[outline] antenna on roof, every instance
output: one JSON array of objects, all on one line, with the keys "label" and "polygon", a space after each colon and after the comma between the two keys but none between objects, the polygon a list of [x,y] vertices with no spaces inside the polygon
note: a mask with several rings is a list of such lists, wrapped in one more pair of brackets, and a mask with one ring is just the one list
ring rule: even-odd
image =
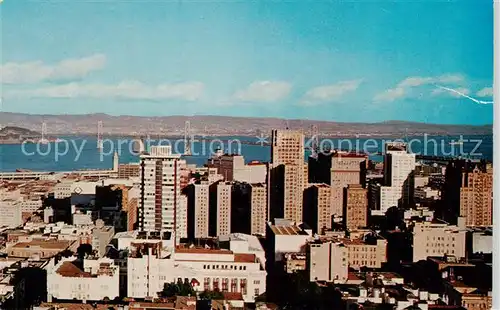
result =
[{"label": "antenna on roof", "polygon": [[290,129],[289,125],[289,121],[287,120],[285,120],[285,129],[288,130]]}]

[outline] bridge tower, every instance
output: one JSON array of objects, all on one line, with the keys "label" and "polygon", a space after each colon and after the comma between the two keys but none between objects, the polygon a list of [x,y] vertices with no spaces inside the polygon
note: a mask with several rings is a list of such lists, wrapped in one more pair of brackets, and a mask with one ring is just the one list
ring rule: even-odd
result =
[{"label": "bridge tower", "polygon": [[102,134],[103,129],[103,125],[102,121],[98,121],[97,136],[97,149],[102,150],[103,148],[103,138]]},{"label": "bridge tower", "polygon": [[47,137],[46,139],[47,129],[47,125],[45,121],[43,121],[42,126],[41,138],[40,143],[45,144],[49,143],[48,142]]},{"label": "bridge tower", "polygon": [[184,155],[188,156],[192,155],[191,144],[191,133],[190,122],[188,119],[185,123],[184,138]]}]

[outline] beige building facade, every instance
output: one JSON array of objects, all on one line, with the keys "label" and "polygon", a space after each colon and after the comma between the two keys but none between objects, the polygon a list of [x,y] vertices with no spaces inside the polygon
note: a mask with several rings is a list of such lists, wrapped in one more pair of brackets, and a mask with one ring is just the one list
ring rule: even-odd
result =
[{"label": "beige building facade", "polygon": [[413,225],[413,262],[427,259],[428,256],[438,256],[451,255],[460,258],[466,257],[466,230],[460,228],[456,226],[450,225],[444,223],[418,222]]},{"label": "beige building facade", "polygon": [[462,186],[460,190],[460,216],[465,217],[467,227],[468,226],[491,226],[493,223],[492,219],[493,203],[493,176],[492,169],[490,166],[485,173],[476,168],[470,173],[463,173]]},{"label": "beige building facade", "polygon": [[367,189],[363,188],[358,184],[351,184],[346,188],[344,188],[344,214],[343,218],[344,222],[344,227],[349,230],[355,230],[367,227],[368,213],[368,196]]}]

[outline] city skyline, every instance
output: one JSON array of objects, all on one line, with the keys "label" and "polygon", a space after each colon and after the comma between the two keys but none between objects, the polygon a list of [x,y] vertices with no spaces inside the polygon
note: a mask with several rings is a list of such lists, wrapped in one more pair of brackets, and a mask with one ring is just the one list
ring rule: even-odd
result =
[{"label": "city skyline", "polygon": [[[492,104],[481,104],[492,100],[492,35],[493,11],[490,0],[422,3],[384,2],[372,3],[286,3],[194,3],[190,2],[166,3],[151,2],[145,7],[136,2],[71,3],[63,2],[53,3],[6,1],[0,6],[3,30],[2,62],[3,112],[52,114],[72,114],[105,113],[113,115],[215,115],[249,117],[273,117],[348,122],[374,122],[397,120],[433,123],[482,125],[492,123]],[[447,89],[451,89],[477,100],[472,100]]]}]

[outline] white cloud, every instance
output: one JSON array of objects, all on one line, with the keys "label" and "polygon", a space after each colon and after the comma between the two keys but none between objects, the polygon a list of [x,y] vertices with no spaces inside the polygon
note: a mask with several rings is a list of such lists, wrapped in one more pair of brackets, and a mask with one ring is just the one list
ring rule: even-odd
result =
[{"label": "white cloud", "polygon": [[406,93],[406,92],[405,88],[399,87],[391,89],[390,89],[378,94],[374,97],[374,101],[378,102],[387,101],[391,102],[392,101],[405,97]]},{"label": "white cloud", "polygon": [[460,74],[446,74],[437,78],[436,82],[448,84],[459,83],[465,80],[464,76]]},{"label": "white cloud", "polygon": [[476,95],[479,97],[493,97],[493,88],[491,87],[485,87],[477,92]]},{"label": "white cloud", "polygon": [[[413,88],[439,83],[446,84],[456,84],[464,81],[464,76],[460,74],[443,74],[445,75],[430,77],[426,77],[418,76],[408,77],[398,83],[396,87],[388,89],[383,92],[378,94],[374,96],[374,101],[378,102],[385,101],[389,101],[389,102],[409,96],[412,92]],[[436,94],[434,90],[431,94],[436,95],[442,92],[440,90]]]},{"label": "white cloud", "polygon": [[340,99],[345,93],[355,91],[359,87],[363,80],[351,80],[349,81],[342,81],[334,84],[321,86],[313,88],[306,92],[303,99],[301,103],[307,105],[313,104],[317,102],[333,100]]},{"label": "white cloud", "polygon": [[67,59],[52,65],[43,63],[42,61],[36,61],[21,63],[10,62],[0,66],[0,79],[3,84],[24,84],[41,82],[55,80],[59,80],[78,79],[83,77],[93,71],[99,70],[103,68],[106,62],[106,56],[101,54],[95,54],[87,57],[75,59]]},{"label": "white cloud", "polygon": [[290,92],[292,87],[290,83],[279,81],[257,81],[249,85],[246,89],[238,91],[233,95],[234,100],[249,102],[273,102],[278,101],[287,97]]},{"label": "white cloud", "polygon": [[398,84],[398,87],[402,88],[407,87],[415,87],[428,84],[431,83],[433,83],[434,79],[435,78],[429,77],[409,77],[405,79]]},{"label": "white cloud", "polygon": [[204,84],[199,82],[192,82],[173,84],[162,84],[155,86],[149,86],[137,81],[124,81],[117,84],[87,84],[71,83],[62,85],[50,86],[27,90],[13,90],[5,94],[9,97],[34,98],[77,98],[100,99],[131,99],[160,100],[177,99],[191,101],[195,101],[202,97],[204,90]]}]

